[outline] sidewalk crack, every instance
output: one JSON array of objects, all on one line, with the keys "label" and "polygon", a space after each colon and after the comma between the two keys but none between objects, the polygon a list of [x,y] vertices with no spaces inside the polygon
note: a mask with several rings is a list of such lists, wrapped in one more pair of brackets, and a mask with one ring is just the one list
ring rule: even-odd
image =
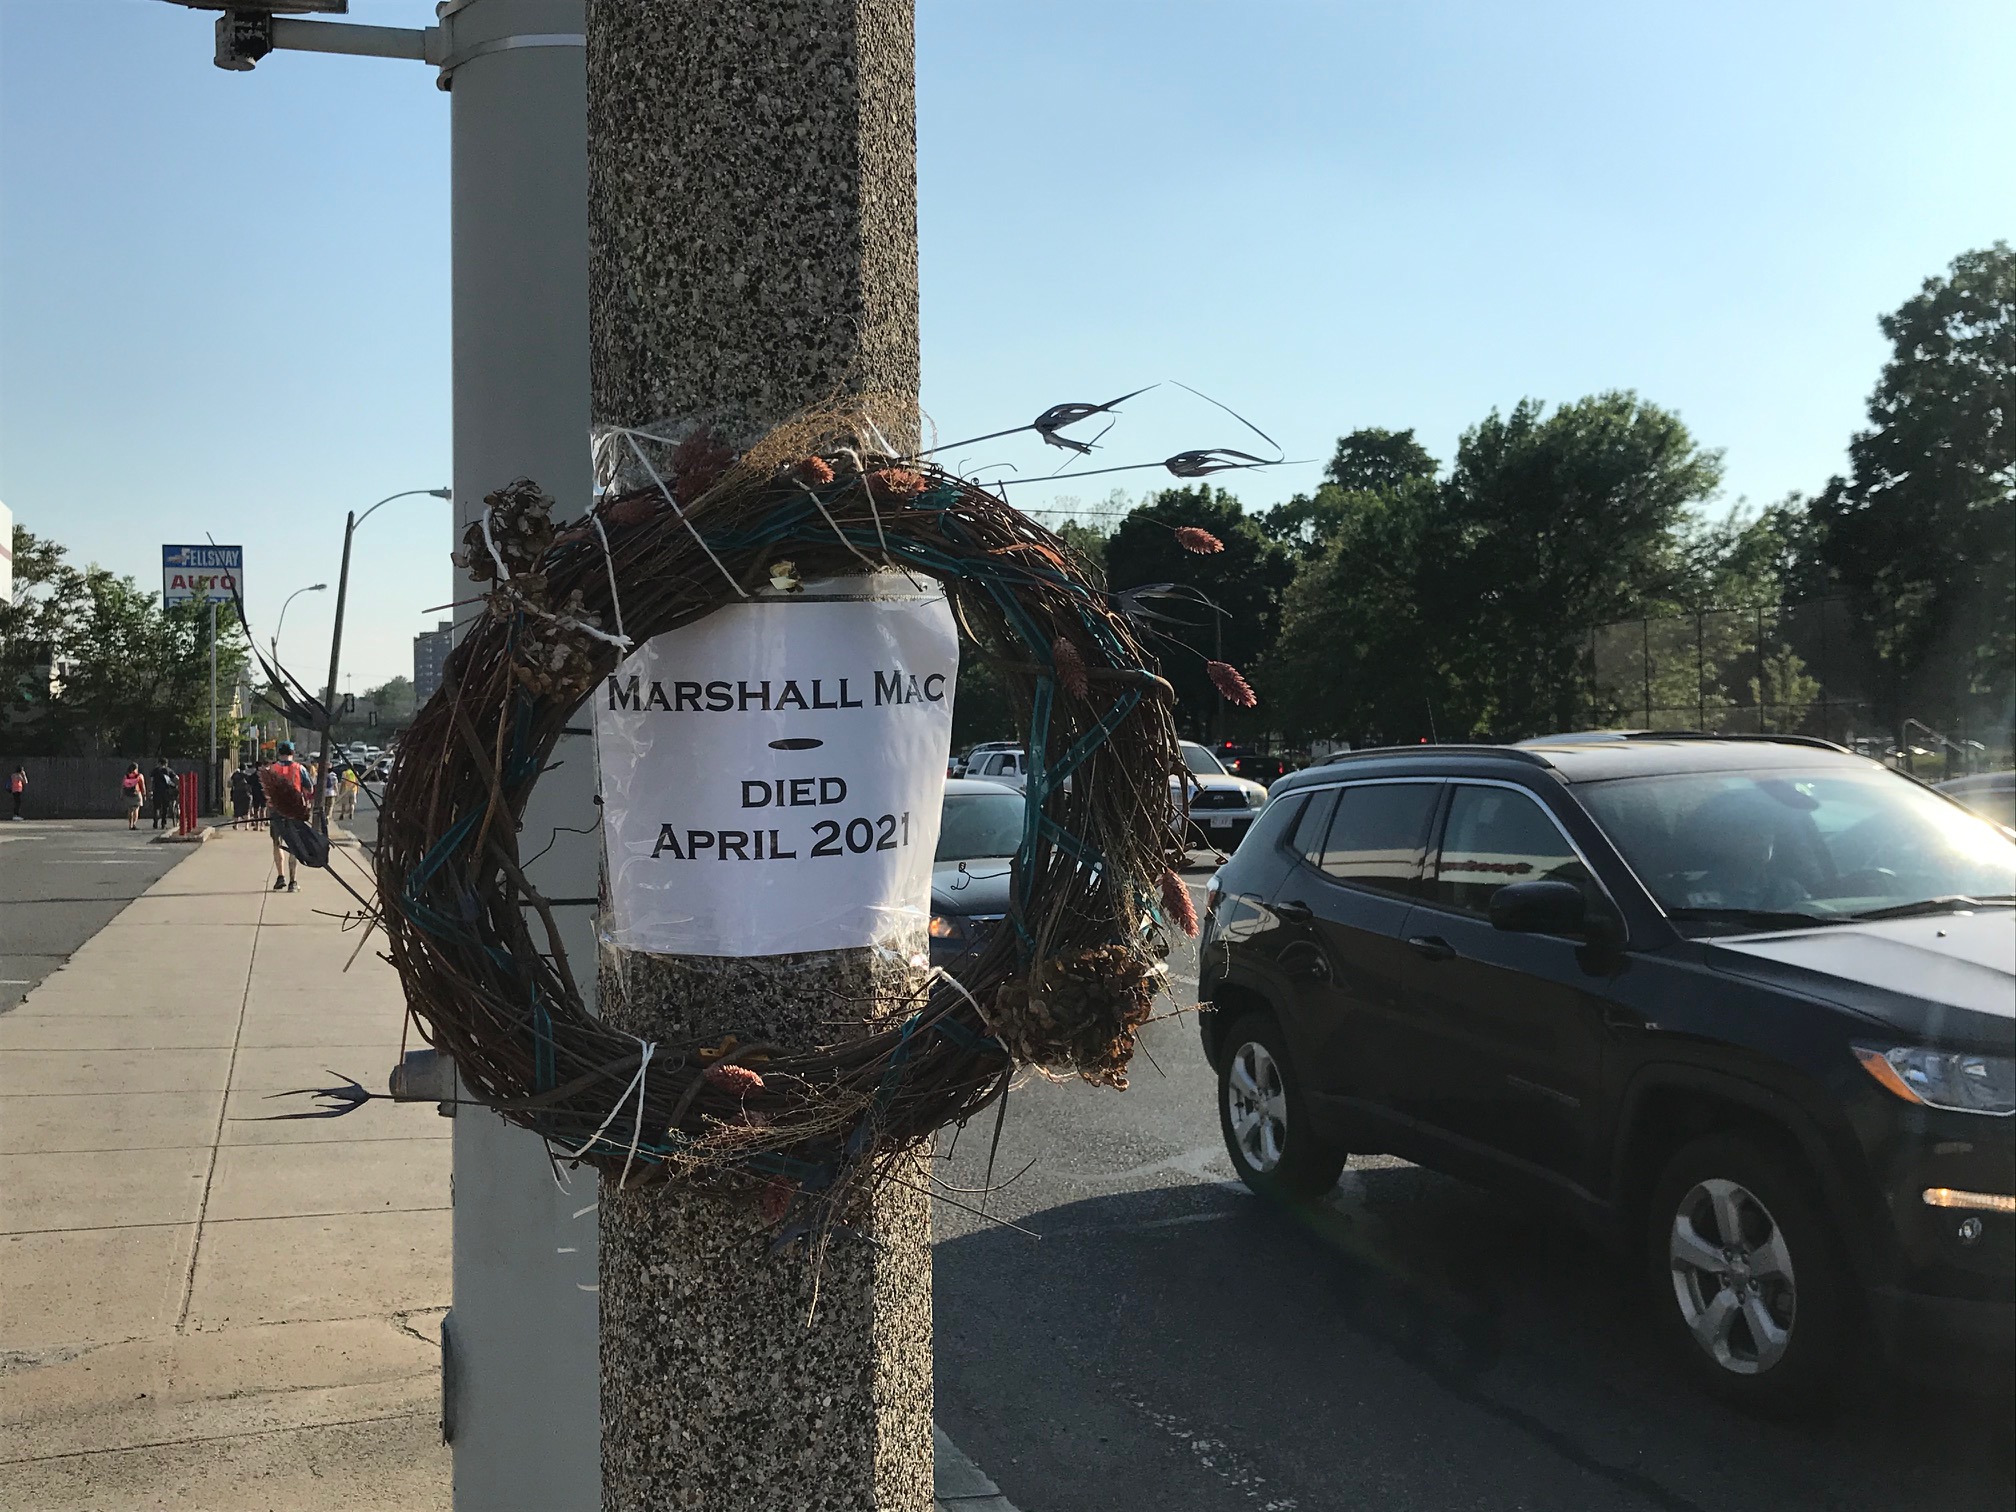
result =
[{"label": "sidewalk crack", "polygon": [[176,1335],[187,1334],[197,1270],[207,1225],[207,1211],[212,1192],[222,1142],[223,1126],[227,1119],[230,1093],[235,1081],[236,1064],[239,1056],[266,909],[271,895],[261,888],[259,916],[254,925],[254,933],[226,1076],[202,1191],[175,1327]]}]

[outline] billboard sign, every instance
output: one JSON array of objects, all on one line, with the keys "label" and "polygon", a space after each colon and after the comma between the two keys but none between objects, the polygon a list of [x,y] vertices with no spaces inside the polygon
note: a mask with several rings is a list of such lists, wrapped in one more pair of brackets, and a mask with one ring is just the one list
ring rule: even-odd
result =
[{"label": "billboard sign", "polygon": [[162,549],[162,590],[164,604],[170,605],[196,599],[208,602],[228,603],[244,592],[242,546],[196,545],[164,545]]}]

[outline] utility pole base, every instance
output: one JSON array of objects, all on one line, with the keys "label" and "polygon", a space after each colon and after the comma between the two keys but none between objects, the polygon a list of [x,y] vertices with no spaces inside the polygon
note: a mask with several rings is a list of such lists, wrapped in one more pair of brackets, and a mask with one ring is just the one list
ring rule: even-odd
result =
[{"label": "utility pole base", "polygon": [[[884,1185],[832,1236],[822,1257],[768,1251],[777,1231],[752,1196],[701,1194],[682,1184],[603,1184],[599,1209],[603,1506],[611,1512],[930,1512],[933,1493],[930,1214],[921,1158],[911,1186]],[[859,1016],[845,999],[895,1001],[909,986],[909,972],[871,951],[749,959],[663,957],[607,950],[598,994],[610,1023],[649,1039],[675,1025],[735,1024],[744,1038],[805,1039],[808,997],[816,992],[836,1005],[823,1018]]]}]

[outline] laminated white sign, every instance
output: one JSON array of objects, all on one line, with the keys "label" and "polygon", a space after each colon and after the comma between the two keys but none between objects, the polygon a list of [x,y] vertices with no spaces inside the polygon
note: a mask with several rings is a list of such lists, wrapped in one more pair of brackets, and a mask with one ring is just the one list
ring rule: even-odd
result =
[{"label": "laminated white sign", "polygon": [[884,574],[726,606],[689,626],[654,638],[629,656],[594,698],[609,892],[604,934],[620,948],[656,953],[753,957],[863,946],[921,932],[928,920],[931,871],[948,757],[958,652],[955,625],[942,593]]}]

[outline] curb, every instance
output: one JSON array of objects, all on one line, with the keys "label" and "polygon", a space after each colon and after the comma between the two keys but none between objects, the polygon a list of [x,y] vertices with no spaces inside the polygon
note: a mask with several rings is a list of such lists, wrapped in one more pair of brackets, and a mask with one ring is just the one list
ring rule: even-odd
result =
[{"label": "curb", "polygon": [[214,827],[206,826],[187,835],[176,832],[163,831],[154,835],[149,843],[156,844],[201,844],[212,838],[217,833]]},{"label": "curb", "polygon": [[934,1424],[934,1505],[938,1512],[1018,1512],[1017,1508],[1000,1493],[998,1486]]}]

